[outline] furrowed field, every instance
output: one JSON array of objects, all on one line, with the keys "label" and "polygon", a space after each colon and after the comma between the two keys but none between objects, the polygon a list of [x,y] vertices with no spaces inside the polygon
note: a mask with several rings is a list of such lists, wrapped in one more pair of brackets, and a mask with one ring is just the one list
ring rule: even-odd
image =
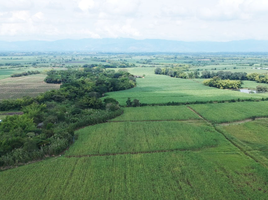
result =
[{"label": "furrowed field", "polygon": [[29,96],[33,97],[36,96],[41,93],[52,89],[59,89],[60,85],[58,84],[48,84],[44,82],[46,75],[40,74],[39,75],[35,75],[10,78],[7,78],[0,80],[0,101],[4,99],[12,99],[21,98],[24,96]]}]

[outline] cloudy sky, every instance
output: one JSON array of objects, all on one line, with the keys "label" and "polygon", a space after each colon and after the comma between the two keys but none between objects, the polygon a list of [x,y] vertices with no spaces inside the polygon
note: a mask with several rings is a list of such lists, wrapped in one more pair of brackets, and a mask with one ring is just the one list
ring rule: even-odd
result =
[{"label": "cloudy sky", "polygon": [[146,39],[165,39],[185,41],[225,41],[251,39],[264,40],[268,40],[268,0],[0,0],[0,40],[12,41],[23,40],[49,40],[68,39],[95,38],[123,38]]}]

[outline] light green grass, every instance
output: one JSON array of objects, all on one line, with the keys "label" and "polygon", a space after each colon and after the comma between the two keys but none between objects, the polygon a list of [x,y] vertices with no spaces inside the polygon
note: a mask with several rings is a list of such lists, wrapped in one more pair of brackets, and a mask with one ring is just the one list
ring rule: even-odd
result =
[{"label": "light green grass", "polygon": [[238,145],[246,151],[247,151],[251,154],[255,155],[262,162],[266,162],[264,163],[268,164],[268,131],[267,133],[268,127],[268,119],[258,119],[253,121],[240,124],[231,125],[227,126],[219,126],[218,128],[221,130],[231,139]]},{"label": "light green grass", "polygon": [[236,152],[227,154],[215,153],[174,152],[168,153],[128,155],[109,156],[85,158],[64,158],[52,159],[6,171],[0,173],[0,196],[1,200],[7,200],[14,199],[18,200],[55,199],[162,199],[242,199],[266,199],[268,188],[267,181],[268,175],[266,170],[262,167],[246,157]]},{"label": "light green grass", "polygon": [[122,91],[107,93],[106,96],[107,97],[115,98],[122,105],[126,105],[126,101],[129,96],[132,99],[130,100],[137,99],[142,103],[152,104],[156,103],[157,104],[172,102],[187,102],[204,101],[208,101],[212,100],[215,101],[236,99],[240,98],[241,99],[257,98],[268,97],[268,93],[256,94],[248,94],[235,91],[219,89],[206,86],[199,82],[195,80],[172,78],[167,76],[161,75],[154,75],[154,68],[134,68],[128,71],[136,75],[140,75],[145,74],[145,78],[137,79],[137,86],[131,89]]},{"label": "light green grass", "polygon": [[124,108],[124,114],[118,117],[111,120],[112,121],[131,121],[152,120],[184,120],[195,119],[199,119],[201,118],[197,115],[195,113],[185,106],[150,106],[146,107],[140,107],[132,108],[134,107]]},{"label": "light green grass", "polygon": [[258,83],[254,81],[243,81],[242,87],[244,88],[255,89],[256,91],[256,87],[259,85],[268,87],[268,84],[262,83]]},{"label": "light green grass", "polygon": [[225,139],[210,126],[201,121],[197,121],[193,122],[118,122],[103,124],[87,127],[76,132],[78,135],[78,139],[65,154],[68,155],[88,155],[105,154],[131,152],[141,152],[165,150],[196,150],[206,148],[215,147],[221,144],[226,144]]},{"label": "light green grass", "polygon": [[227,103],[205,104],[194,105],[190,105],[191,109],[192,108],[200,114],[206,119],[214,123],[218,123],[229,122],[235,121],[242,120],[254,117],[268,117],[268,102],[266,101],[262,101],[260,102],[247,102]]}]

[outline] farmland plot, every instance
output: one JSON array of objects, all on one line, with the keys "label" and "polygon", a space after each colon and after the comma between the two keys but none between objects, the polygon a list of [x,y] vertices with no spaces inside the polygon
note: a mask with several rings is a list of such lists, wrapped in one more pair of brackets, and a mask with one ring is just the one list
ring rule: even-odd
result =
[{"label": "farmland plot", "polygon": [[[206,86],[199,82],[194,80],[188,79],[173,78],[166,76],[153,74],[154,69],[150,68],[151,71],[145,70],[146,74],[145,78],[138,78],[136,87],[129,90],[120,91],[116,92],[112,92],[105,94],[109,97],[114,98],[122,105],[126,105],[126,101],[128,97],[132,99],[138,99],[141,103],[154,104],[158,104],[172,102],[185,102],[208,101],[216,101],[238,99],[248,99],[250,98],[259,99],[263,97],[268,97],[268,93],[256,94],[248,94],[235,91],[219,89]],[[135,68],[135,72],[138,74],[142,74],[144,72],[139,68]]]},{"label": "farmland plot", "polygon": [[52,89],[59,89],[60,85],[58,84],[48,84],[43,81],[46,76],[47,75],[38,74],[40,75],[35,75],[20,77],[12,78],[8,78],[0,80],[0,100],[7,99],[12,99],[21,98],[24,96],[29,96],[33,97],[36,96],[41,93]]},{"label": "farmland plot", "polygon": [[207,104],[194,105],[190,105],[191,109],[192,108],[200,114],[206,119],[214,123],[232,122],[235,121],[242,120],[255,117],[268,117],[268,103],[267,101],[264,101],[260,102],[245,102],[229,103]]},{"label": "farmland plot", "polygon": [[244,156],[236,152],[227,154],[217,153],[183,152],[165,152],[167,153],[147,154],[110,156],[74,158],[63,158],[52,159],[2,172],[0,172],[0,196],[1,200],[16,199],[18,200],[23,199],[33,200],[38,199],[266,199],[268,189],[267,180],[268,176],[267,172],[263,167]]},{"label": "farmland plot", "polygon": [[219,126],[218,128],[223,131],[225,135],[226,135],[238,145],[243,149],[248,152],[252,155],[257,157],[260,161],[266,163],[268,166],[268,130],[268,119],[258,119],[253,121],[240,124],[231,125],[227,126]]},{"label": "farmland plot", "polygon": [[124,108],[124,114],[116,118],[111,120],[112,121],[132,121],[153,120],[186,120],[195,119],[199,119],[201,118],[185,106],[152,106],[150,107],[140,107],[134,108],[130,107],[128,108]]},{"label": "farmland plot", "polygon": [[227,142],[222,135],[215,131],[213,127],[200,120],[199,121],[189,122],[170,122],[164,121],[160,123],[158,122],[127,122],[109,123],[92,126],[77,131],[78,139],[65,154],[69,156],[92,155],[105,154],[124,153],[129,152],[133,153],[138,152],[145,152],[169,150],[195,150],[215,147],[221,144],[226,144]]}]

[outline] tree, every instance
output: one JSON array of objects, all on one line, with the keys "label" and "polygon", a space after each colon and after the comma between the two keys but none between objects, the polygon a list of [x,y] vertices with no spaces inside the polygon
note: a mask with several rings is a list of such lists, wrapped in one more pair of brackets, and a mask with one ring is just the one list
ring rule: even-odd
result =
[{"label": "tree", "polygon": [[128,98],[126,102],[127,106],[127,107],[131,107],[132,103],[130,98]]},{"label": "tree", "polygon": [[158,67],[155,69],[155,74],[161,74],[162,73],[162,69]]}]

